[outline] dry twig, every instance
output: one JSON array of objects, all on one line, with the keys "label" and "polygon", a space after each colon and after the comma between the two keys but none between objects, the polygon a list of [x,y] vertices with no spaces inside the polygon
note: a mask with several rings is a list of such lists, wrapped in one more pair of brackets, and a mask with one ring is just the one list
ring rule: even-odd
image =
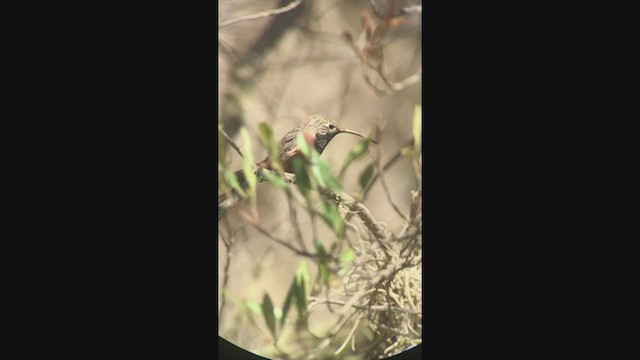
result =
[{"label": "dry twig", "polygon": [[255,14],[242,16],[237,18],[224,21],[219,24],[219,28],[221,28],[241,22],[246,21],[255,20],[287,12],[295,8],[301,4],[303,0],[296,0],[285,7],[261,12]]},{"label": "dry twig", "polygon": [[219,127],[218,127],[220,131],[229,143],[236,151],[241,157],[245,157],[244,156],[241,151],[237,145],[231,138],[223,129],[220,125]]}]

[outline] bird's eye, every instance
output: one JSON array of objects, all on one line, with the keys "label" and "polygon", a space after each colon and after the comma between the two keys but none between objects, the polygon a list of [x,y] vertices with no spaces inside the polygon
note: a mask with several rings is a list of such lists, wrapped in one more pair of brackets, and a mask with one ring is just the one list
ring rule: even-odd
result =
[{"label": "bird's eye", "polygon": [[335,129],[335,126],[333,125],[329,125],[329,129],[331,130]]}]

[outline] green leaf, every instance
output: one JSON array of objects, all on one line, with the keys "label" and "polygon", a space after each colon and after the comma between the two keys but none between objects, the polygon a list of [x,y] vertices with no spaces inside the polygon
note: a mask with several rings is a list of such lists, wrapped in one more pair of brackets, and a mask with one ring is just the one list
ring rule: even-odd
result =
[{"label": "green leaf", "polygon": [[336,274],[339,277],[343,277],[349,272],[349,268],[347,267],[341,267]]},{"label": "green leaf", "polygon": [[302,317],[307,309],[308,303],[307,289],[304,282],[300,281],[300,279],[296,279],[296,285],[294,289],[294,297],[296,301],[296,307],[299,317]]},{"label": "green leaf", "polygon": [[243,189],[241,187],[239,183],[235,174],[235,173],[229,171],[229,170],[222,168],[224,178],[230,186],[234,188],[242,197],[246,197],[247,196]]},{"label": "green leaf", "polygon": [[265,321],[269,329],[275,338],[276,336],[276,322],[273,304],[269,295],[265,293],[262,304],[262,310]]},{"label": "green leaf", "polygon": [[311,187],[311,181],[307,172],[304,162],[304,160],[298,157],[299,158],[294,158],[292,162],[294,173],[296,176],[296,184],[300,191],[303,196],[308,200]]},{"label": "green leaf", "polygon": [[243,155],[244,153],[243,162],[243,171],[251,193],[251,195],[255,195],[255,191],[257,184],[257,178],[253,172],[253,166],[254,162],[252,154],[251,144],[251,140],[249,135],[245,128],[241,128],[241,133],[243,140]]},{"label": "green leaf", "polygon": [[335,192],[341,192],[341,186],[333,176],[329,167],[325,161],[319,158],[317,162],[314,167],[314,174],[321,184],[326,186],[330,189]]},{"label": "green leaf", "polygon": [[[241,313],[248,319],[251,324],[256,325],[256,324],[255,320],[253,316],[253,313],[261,313],[261,310],[259,305],[255,303],[246,301],[241,304]],[[257,308],[257,309],[253,306],[254,304]]]},{"label": "green leaf", "polygon": [[344,248],[340,256],[340,260],[344,263],[348,263],[352,261],[355,257],[355,253],[353,249],[349,246],[348,246]]},{"label": "green leaf", "polygon": [[249,310],[250,309],[253,312],[257,314],[262,313],[262,309],[259,304],[256,303],[252,301],[245,301],[245,304]]},{"label": "green leaf", "polygon": [[370,144],[370,140],[362,140],[355,146],[352,149],[347,155],[344,160],[340,170],[338,178],[342,179],[349,165],[350,165],[355,161],[363,157],[367,152]]},{"label": "green leaf", "polygon": [[309,271],[308,267],[305,261],[302,261],[297,270],[295,278],[296,284],[295,291],[296,305],[299,316],[303,316],[307,308],[308,304],[308,298],[310,294],[311,288],[311,275]]},{"label": "green leaf", "polygon": [[263,122],[258,125],[258,130],[260,138],[263,144],[267,149],[272,165],[278,172],[282,172],[283,170],[279,160],[279,150],[277,142],[274,137],[272,129],[270,125]]},{"label": "green leaf", "polygon": [[320,257],[318,263],[319,269],[319,273],[324,284],[328,284],[330,272],[326,264],[330,257],[320,240],[316,238],[314,243],[316,252]]},{"label": "green leaf", "polygon": [[370,182],[373,176],[375,168],[375,162],[371,162],[360,175],[359,178],[359,184],[361,189],[366,189]]},{"label": "green leaf", "polygon": [[303,316],[308,306],[308,298],[310,294],[311,282],[311,275],[305,261],[302,261],[296,271],[284,303],[282,312],[281,325],[285,322],[288,313],[294,300],[299,316]]},{"label": "green leaf", "polygon": [[414,155],[417,155],[421,150],[422,128],[422,122],[421,107],[420,105],[416,105],[414,110],[413,123],[414,148]]},{"label": "green leaf", "polygon": [[330,280],[330,272],[326,264],[324,263],[319,263],[319,271],[322,280],[325,285],[328,285]]},{"label": "green leaf", "polygon": [[340,268],[338,272],[337,271],[337,276],[341,277],[346,275],[348,273],[349,269],[349,265],[355,258],[355,254],[354,249],[349,246],[348,246],[343,249],[343,250],[340,255]]},{"label": "green leaf", "polygon": [[297,296],[297,288],[298,284],[297,281],[297,277],[293,277],[292,281],[285,299],[284,306],[283,304],[282,317],[280,323],[281,327],[283,325],[285,321],[292,302]]},{"label": "green leaf", "polygon": [[276,319],[278,320],[282,319],[283,315],[283,311],[279,308],[275,307],[277,308],[274,308],[274,314]]},{"label": "green leaf", "polygon": [[261,176],[270,183],[279,188],[282,190],[288,191],[289,189],[287,183],[281,177],[276,175],[271,172],[267,171],[261,171]]},{"label": "green leaf", "polygon": [[321,241],[317,238],[316,238],[314,242],[314,246],[317,254],[322,258],[326,257],[328,253],[327,252],[324,247],[324,246]]},{"label": "green leaf", "polygon": [[300,284],[304,285],[304,288],[306,292],[305,294],[308,295],[310,294],[311,286],[311,276],[307,263],[303,260],[298,267],[296,271],[296,278]]},{"label": "green leaf", "polygon": [[320,213],[321,217],[332,229],[338,237],[342,237],[345,231],[345,227],[343,221],[338,212],[335,204],[327,204],[323,202],[320,206]]},{"label": "green leaf", "polygon": [[304,137],[303,133],[298,133],[296,139],[297,146],[300,150],[304,156],[309,157],[311,152],[309,145]]},{"label": "green leaf", "polygon": [[218,173],[222,175],[219,180],[218,185],[218,191],[227,194],[231,193],[230,192],[232,187],[227,179],[225,178],[224,173],[225,168],[224,167],[219,161],[218,163]]}]

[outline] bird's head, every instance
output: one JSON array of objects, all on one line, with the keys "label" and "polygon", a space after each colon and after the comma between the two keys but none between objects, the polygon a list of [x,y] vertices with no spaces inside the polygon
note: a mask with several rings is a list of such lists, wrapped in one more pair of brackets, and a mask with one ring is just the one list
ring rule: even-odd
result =
[{"label": "bird's head", "polygon": [[[344,128],[339,127],[338,124],[323,115],[316,114],[318,115],[312,115],[308,118],[303,130],[305,132],[311,135],[315,135],[315,144],[316,150],[321,153],[332,139],[338,134],[345,133],[356,135],[365,138],[366,137],[354,131]],[[370,139],[369,140],[377,144],[374,140]]]}]

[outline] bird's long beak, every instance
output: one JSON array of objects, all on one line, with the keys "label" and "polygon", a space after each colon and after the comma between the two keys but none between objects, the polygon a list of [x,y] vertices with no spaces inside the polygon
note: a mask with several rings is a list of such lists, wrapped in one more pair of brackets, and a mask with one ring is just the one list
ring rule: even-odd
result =
[{"label": "bird's long beak", "polygon": [[356,135],[360,137],[364,138],[376,144],[378,143],[376,141],[354,131],[347,129],[342,129],[341,128],[340,133],[346,133]]}]

